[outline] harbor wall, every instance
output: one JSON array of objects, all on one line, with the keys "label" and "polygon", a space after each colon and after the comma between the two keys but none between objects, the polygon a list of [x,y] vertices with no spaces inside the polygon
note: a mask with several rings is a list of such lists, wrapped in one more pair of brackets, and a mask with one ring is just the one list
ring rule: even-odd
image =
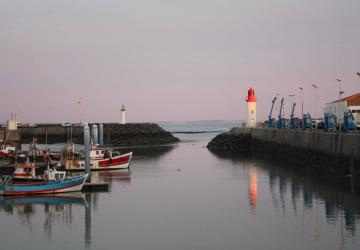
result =
[{"label": "harbor wall", "polygon": [[[110,123],[103,123],[104,127],[104,143],[116,146],[129,146],[152,145],[156,145],[173,143],[179,141],[179,139],[175,137],[169,132],[161,128],[158,124],[150,123],[130,123],[126,124]],[[37,143],[41,144],[48,143],[64,143],[71,140],[75,143],[83,144],[83,127],[75,127],[47,124],[49,125],[40,125],[33,127],[18,128],[17,130],[10,133],[3,128],[0,131],[1,136],[1,132],[6,134],[7,141],[14,144],[23,143],[31,143],[34,137],[37,139]]]},{"label": "harbor wall", "polygon": [[334,156],[350,158],[354,155],[356,160],[360,160],[360,133],[341,133],[317,131],[289,130],[270,129],[262,128],[233,128],[230,134],[238,135],[242,134],[251,136],[251,140],[258,143],[263,142],[268,142],[289,147],[296,149],[302,149],[322,152]]},{"label": "harbor wall", "polygon": [[360,133],[341,133],[317,131],[291,130],[287,130],[260,128],[233,128],[230,132],[221,134],[214,138],[208,145],[209,150],[215,152],[219,152],[231,154],[238,154],[248,152],[255,155],[266,155],[278,160],[287,159],[301,164],[305,166],[313,166],[320,169],[322,168],[332,173],[350,174],[359,175],[360,155]]}]

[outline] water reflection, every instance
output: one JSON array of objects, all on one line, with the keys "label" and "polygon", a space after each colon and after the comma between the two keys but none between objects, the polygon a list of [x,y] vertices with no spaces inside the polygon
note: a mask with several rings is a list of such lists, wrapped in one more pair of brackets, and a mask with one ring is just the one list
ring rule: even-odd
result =
[{"label": "water reflection", "polygon": [[257,194],[257,176],[256,167],[252,166],[251,165],[248,171],[248,191],[249,203],[252,214],[255,214],[256,212]]},{"label": "water reflection", "polygon": [[124,169],[120,170],[102,171],[93,171],[91,174],[91,178],[92,182],[105,182],[109,183],[109,185],[110,189],[111,189],[113,182],[118,182],[126,185],[130,184],[131,180],[131,170],[129,169]]},{"label": "water reflection", "polygon": [[85,230],[84,243],[86,248],[90,248],[91,244],[91,233],[92,219],[91,217],[93,206],[97,204],[97,198],[98,194],[69,193],[69,194],[56,195],[26,196],[4,197],[0,197],[0,211],[4,211],[7,215],[18,216],[22,224],[27,226],[31,232],[33,229],[33,225],[39,219],[35,217],[44,215],[43,224],[43,231],[47,238],[51,239],[53,236],[54,226],[57,226],[61,221],[66,225],[70,226],[75,222],[73,209],[76,207],[84,207],[84,220],[85,224],[84,226]]},{"label": "water reflection", "polygon": [[164,156],[173,150],[179,145],[175,144],[173,145],[152,146],[132,147],[124,148],[128,151],[132,151],[134,156],[134,160],[139,161],[145,161],[160,160],[160,158]]},{"label": "water reflection", "polygon": [[299,215],[303,225],[303,231],[304,235],[311,232],[316,241],[321,239],[321,227],[322,217],[326,223],[336,226],[340,225],[342,230],[346,232],[348,237],[358,235],[357,228],[359,224],[360,214],[360,197],[359,193],[353,191],[350,184],[351,180],[342,178],[332,178],[320,179],[318,173],[313,173],[303,166],[289,165],[282,163],[262,159],[257,156],[256,159],[252,159],[251,155],[245,155],[238,157],[224,154],[218,155],[213,153],[218,159],[239,163],[232,166],[237,167],[242,165],[248,168],[248,193],[250,209],[251,213],[255,213],[255,209],[260,205],[257,202],[257,188],[259,172],[263,175],[267,176],[268,182],[269,192],[272,204],[276,211],[281,211],[284,217],[293,214],[296,219]]}]

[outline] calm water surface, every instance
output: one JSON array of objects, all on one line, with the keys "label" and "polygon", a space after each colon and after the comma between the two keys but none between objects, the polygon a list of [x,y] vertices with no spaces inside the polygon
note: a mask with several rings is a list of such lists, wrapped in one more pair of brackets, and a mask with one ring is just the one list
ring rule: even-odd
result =
[{"label": "calm water surface", "polygon": [[135,249],[180,249],[360,249],[360,201],[359,196],[351,192],[349,185],[339,187],[328,181],[318,180],[309,175],[286,169],[278,164],[257,158],[245,157],[219,157],[209,152],[205,147],[212,134],[197,136],[180,133],[176,135],[191,142],[183,142],[173,146],[138,148],[133,150],[137,157],[133,160],[130,171],[96,172],[92,178],[110,182],[111,191],[106,193],[97,193],[87,194],[77,193],[46,197],[35,197],[0,200],[0,249]]}]

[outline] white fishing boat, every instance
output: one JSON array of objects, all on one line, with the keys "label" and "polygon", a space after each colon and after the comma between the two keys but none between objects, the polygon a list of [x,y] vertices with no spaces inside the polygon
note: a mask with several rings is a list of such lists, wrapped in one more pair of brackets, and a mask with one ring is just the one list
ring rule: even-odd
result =
[{"label": "white fishing boat", "polygon": [[16,147],[9,145],[1,145],[0,148],[0,157],[2,157],[15,154],[16,148]]}]

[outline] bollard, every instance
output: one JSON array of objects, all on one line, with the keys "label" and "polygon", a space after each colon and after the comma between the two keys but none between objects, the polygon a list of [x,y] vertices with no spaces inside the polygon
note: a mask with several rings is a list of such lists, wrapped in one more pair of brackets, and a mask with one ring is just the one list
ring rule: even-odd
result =
[{"label": "bollard", "polygon": [[92,141],[94,145],[98,145],[98,126],[95,124],[93,124],[92,127]]}]

